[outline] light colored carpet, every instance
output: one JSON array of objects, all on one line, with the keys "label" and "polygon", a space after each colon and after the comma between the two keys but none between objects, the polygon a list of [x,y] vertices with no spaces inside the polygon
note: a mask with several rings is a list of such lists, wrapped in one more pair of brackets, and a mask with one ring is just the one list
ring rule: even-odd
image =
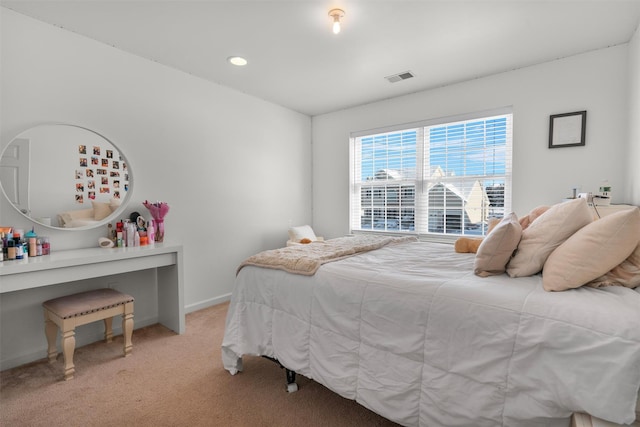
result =
[{"label": "light colored carpet", "polygon": [[244,372],[232,377],[222,366],[220,351],[228,303],[187,314],[185,335],[177,335],[159,324],[135,330],[133,337],[133,354],[126,358],[122,357],[122,336],[117,336],[111,344],[100,342],[77,348],[74,357],[76,368],[75,379],[66,382],[62,380],[62,353],[54,364],[49,364],[45,359],[0,373],[0,426],[302,426],[397,426],[354,402],[341,397],[315,382],[299,375],[296,380],[301,390],[290,394],[285,391],[285,372],[272,362],[261,357],[244,357]]}]

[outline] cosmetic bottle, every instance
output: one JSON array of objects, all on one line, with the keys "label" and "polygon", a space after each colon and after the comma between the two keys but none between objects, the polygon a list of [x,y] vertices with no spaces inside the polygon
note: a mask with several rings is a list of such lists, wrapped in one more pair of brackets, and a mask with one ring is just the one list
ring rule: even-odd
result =
[{"label": "cosmetic bottle", "polygon": [[[13,241],[13,237],[12,232],[9,232],[5,234],[3,242],[4,252],[4,259],[7,260],[9,259],[8,253],[9,241]],[[15,259],[15,255],[14,258],[12,259]]]},{"label": "cosmetic bottle", "polygon": [[42,255],[49,255],[50,253],[50,242],[49,237],[43,236],[42,238],[41,236],[42,246]]},{"label": "cosmetic bottle", "polygon": [[154,220],[150,219],[147,226],[147,232],[148,244],[150,245],[154,245],[155,239],[155,227]]},{"label": "cosmetic bottle", "polygon": [[7,241],[7,252],[8,254],[7,259],[10,260],[15,260],[16,258],[16,250],[15,243],[13,239],[11,239]]},{"label": "cosmetic bottle", "polygon": [[15,258],[16,260],[20,260],[24,259],[24,244],[22,240],[18,237],[14,237],[15,254]]},{"label": "cosmetic bottle", "polygon": [[7,259],[7,235],[4,233],[2,233],[2,246],[3,258],[6,259]]},{"label": "cosmetic bottle", "polygon": [[34,228],[31,229],[33,230],[28,231],[25,235],[25,239],[27,243],[27,248],[28,248],[27,252],[29,257],[35,257],[37,254],[37,235],[34,230]]},{"label": "cosmetic bottle", "polygon": [[140,246],[140,236],[138,231],[136,229],[134,236],[134,245],[132,245],[137,247]]},{"label": "cosmetic bottle", "polygon": [[122,245],[123,247],[127,246],[127,238],[128,224],[128,220],[123,220],[122,223]]},{"label": "cosmetic bottle", "polygon": [[133,223],[129,222],[127,225],[127,235],[126,237],[127,247],[133,247],[134,245],[136,230],[135,231],[135,226]]},{"label": "cosmetic bottle", "polygon": [[42,245],[42,241],[39,237],[36,241],[36,256],[42,256],[43,254]]}]

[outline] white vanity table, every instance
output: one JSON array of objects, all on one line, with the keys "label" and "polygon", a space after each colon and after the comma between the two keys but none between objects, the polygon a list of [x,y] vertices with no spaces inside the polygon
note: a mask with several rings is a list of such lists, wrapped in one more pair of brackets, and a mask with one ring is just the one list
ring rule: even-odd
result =
[{"label": "white vanity table", "polygon": [[[13,293],[27,292],[65,283],[147,270],[154,275],[157,286],[157,312],[158,322],[180,334],[185,332],[185,317],[183,297],[183,249],[181,245],[165,242],[148,246],[124,248],[92,248],[57,251],[45,256],[31,257],[27,260],[3,261],[0,265],[0,296],[4,299]],[[13,318],[9,316],[2,318],[2,322],[11,322]],[[43,349],[45,345],[43,328],[41,329]],[[3,327],[4,332],[8,330],[6,323]],[[41,315],[37,322],[43,322]]]}]

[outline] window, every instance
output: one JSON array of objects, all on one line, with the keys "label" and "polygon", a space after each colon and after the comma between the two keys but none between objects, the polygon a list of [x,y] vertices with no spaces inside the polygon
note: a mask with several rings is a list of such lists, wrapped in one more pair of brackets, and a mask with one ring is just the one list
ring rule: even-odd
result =
[{"label": "window", "polygon": [[501,217],[511,209],[511,191],[512,113],[504,110],[428,122],[370,132],[361,132],[351,136],[351,180],[350,187],[351,231],[368,231],[402,233],[425,235],[485,235],[489,217]]}]

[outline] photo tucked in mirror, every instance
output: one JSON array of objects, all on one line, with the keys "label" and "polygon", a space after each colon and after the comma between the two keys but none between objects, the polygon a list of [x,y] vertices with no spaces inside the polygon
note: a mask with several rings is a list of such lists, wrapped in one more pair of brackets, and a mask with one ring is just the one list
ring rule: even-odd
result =
[{"label": "photo tucked in mirror", "polygon": [[47,124],[28,129],[17,136],[5,147],[0,158],[0,182],[4,195],[19,212],[38,224],[63,229],[87,229],[96,227],[113,219],[123,210],[131,193],[132,176],[129,164],[121,151],[105,137],[89,129],[74,125],[60,124]]}]

